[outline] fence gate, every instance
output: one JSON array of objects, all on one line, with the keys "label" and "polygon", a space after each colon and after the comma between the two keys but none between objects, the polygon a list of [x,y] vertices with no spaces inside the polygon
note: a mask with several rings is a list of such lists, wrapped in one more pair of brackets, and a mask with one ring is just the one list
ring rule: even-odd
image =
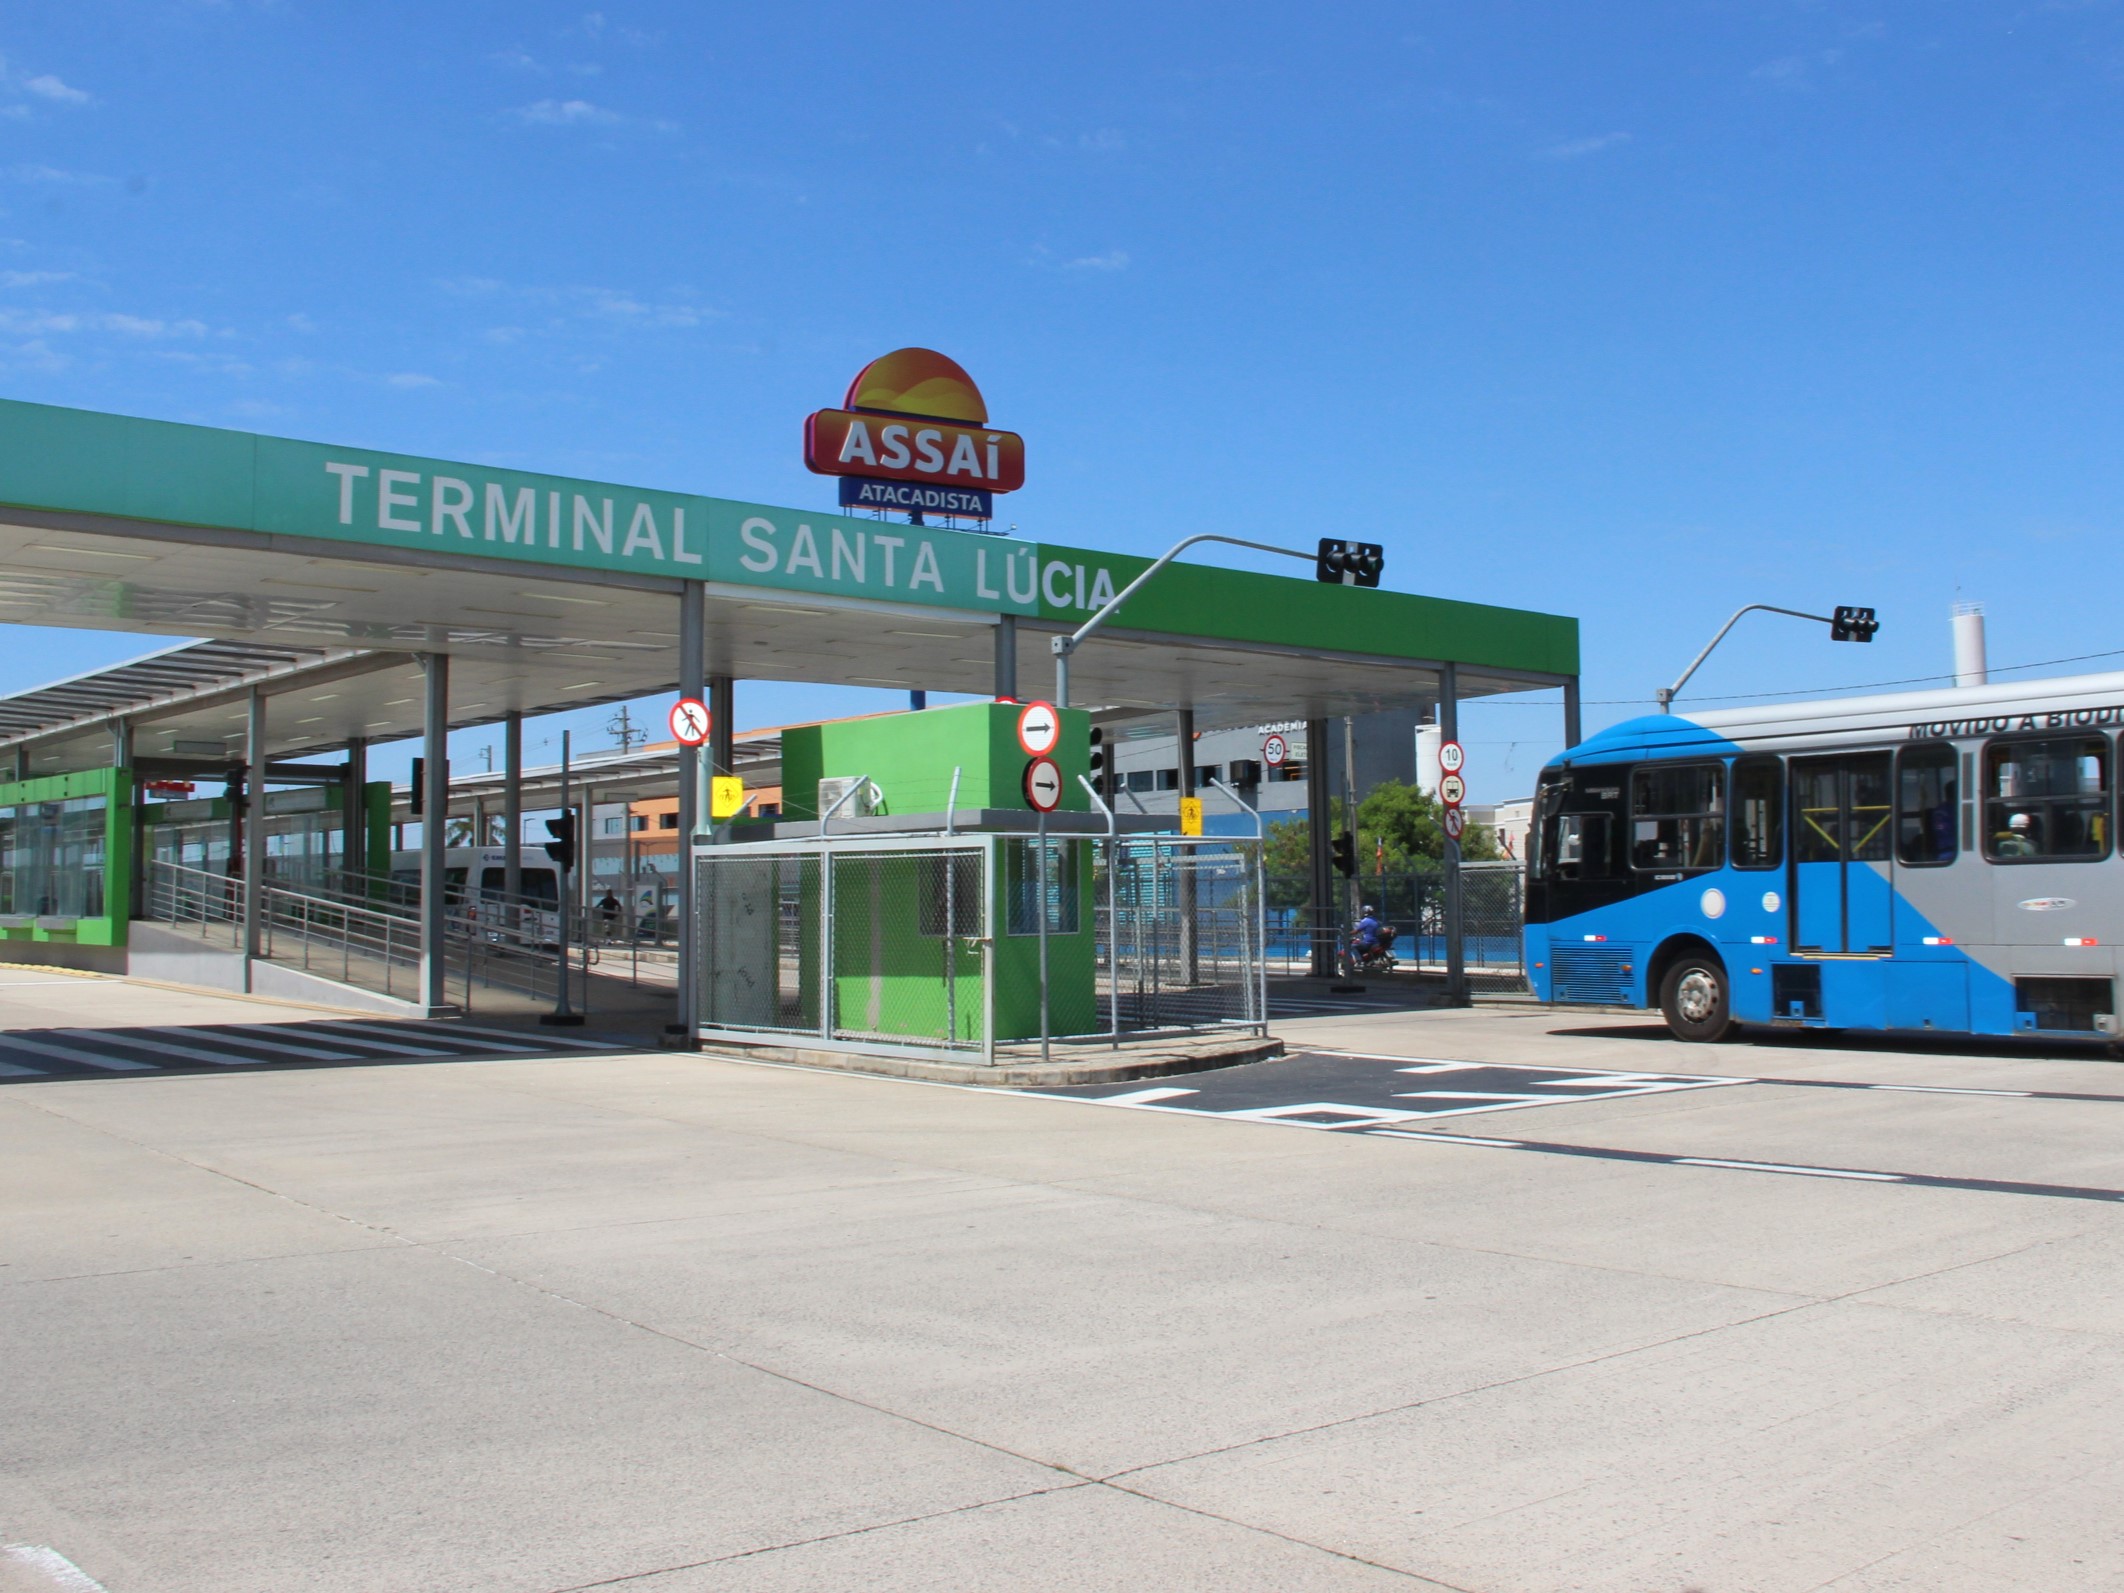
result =
[{"label": "fence gate", "polygon": [[1120,1031],[1195,1029],[1244,1024],[1265,1033],[1266,1002],[1260,847],[1252,840],[1149,836],[1119,838],[1102,845],[1102,871],[1097,883],[1101,1019]]},{"label": "fence gate", "polygon": [[851,839],[724,845],[694,853],[699,1034],[758,1042],[778,1036],[797,1046],[992,1059],[990,884],[993,854],[989,838]]}]

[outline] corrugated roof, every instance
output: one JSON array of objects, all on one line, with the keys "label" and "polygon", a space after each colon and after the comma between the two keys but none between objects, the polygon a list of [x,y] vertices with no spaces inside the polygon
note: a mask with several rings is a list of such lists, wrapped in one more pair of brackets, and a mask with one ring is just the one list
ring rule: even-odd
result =
[{"label": "corrugated roof", "polygon": [[262,674],[333,657],[332,651],[270,643],[209,640],[184,644],[0,698],[0,738],[39,734],[103,714],[121,714],[169,701],[172,696],[230,686]]}]

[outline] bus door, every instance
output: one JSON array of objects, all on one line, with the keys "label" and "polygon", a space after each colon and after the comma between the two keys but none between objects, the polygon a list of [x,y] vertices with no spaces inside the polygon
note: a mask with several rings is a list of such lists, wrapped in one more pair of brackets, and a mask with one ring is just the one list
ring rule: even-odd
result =
[{"label": "bus door", "polygon": [[1892,950],[1892,888],[1888,873],[1892,860],[1893,824],[1891,754],[1883,752],[1791,760],[1793,816],[1792,946],[1800,954],[1888,955]]}]

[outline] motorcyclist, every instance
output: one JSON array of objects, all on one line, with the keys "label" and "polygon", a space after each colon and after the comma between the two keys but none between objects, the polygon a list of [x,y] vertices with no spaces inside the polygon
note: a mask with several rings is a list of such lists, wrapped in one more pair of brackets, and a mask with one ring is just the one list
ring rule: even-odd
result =
[{"label": "motorcyclist", "polygon": [[1372,905],[1367,904],[1362,907],[1361,915],[1355,927],[1353,939],[1361,954],[1367,955],[1381,948],[1381,924]]}]

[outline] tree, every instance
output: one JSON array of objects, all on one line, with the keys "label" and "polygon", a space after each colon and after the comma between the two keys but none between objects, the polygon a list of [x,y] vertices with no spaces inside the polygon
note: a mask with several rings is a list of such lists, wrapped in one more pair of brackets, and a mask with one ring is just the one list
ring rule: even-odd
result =
[{"label": "tree", "polygon": [[[1406,872],[1444,858],[1443,808],[1432,795],[1398,780],[1387,780],[1374,787],[1358,808],[1358,856],[1361,873],[1375,872],[1383,849],[1386,873]],[[1492,828],[1470,823],[1460,840],[1463,861],[1491,861],[1500,856]]]},{"label": "tree", "polygon": [[1310,895],[1310,823],[1305,817],[1271,821],[1265,826],[1263,864],[1267,887],[1267,905],[1273,908],[1304,907]]}]

